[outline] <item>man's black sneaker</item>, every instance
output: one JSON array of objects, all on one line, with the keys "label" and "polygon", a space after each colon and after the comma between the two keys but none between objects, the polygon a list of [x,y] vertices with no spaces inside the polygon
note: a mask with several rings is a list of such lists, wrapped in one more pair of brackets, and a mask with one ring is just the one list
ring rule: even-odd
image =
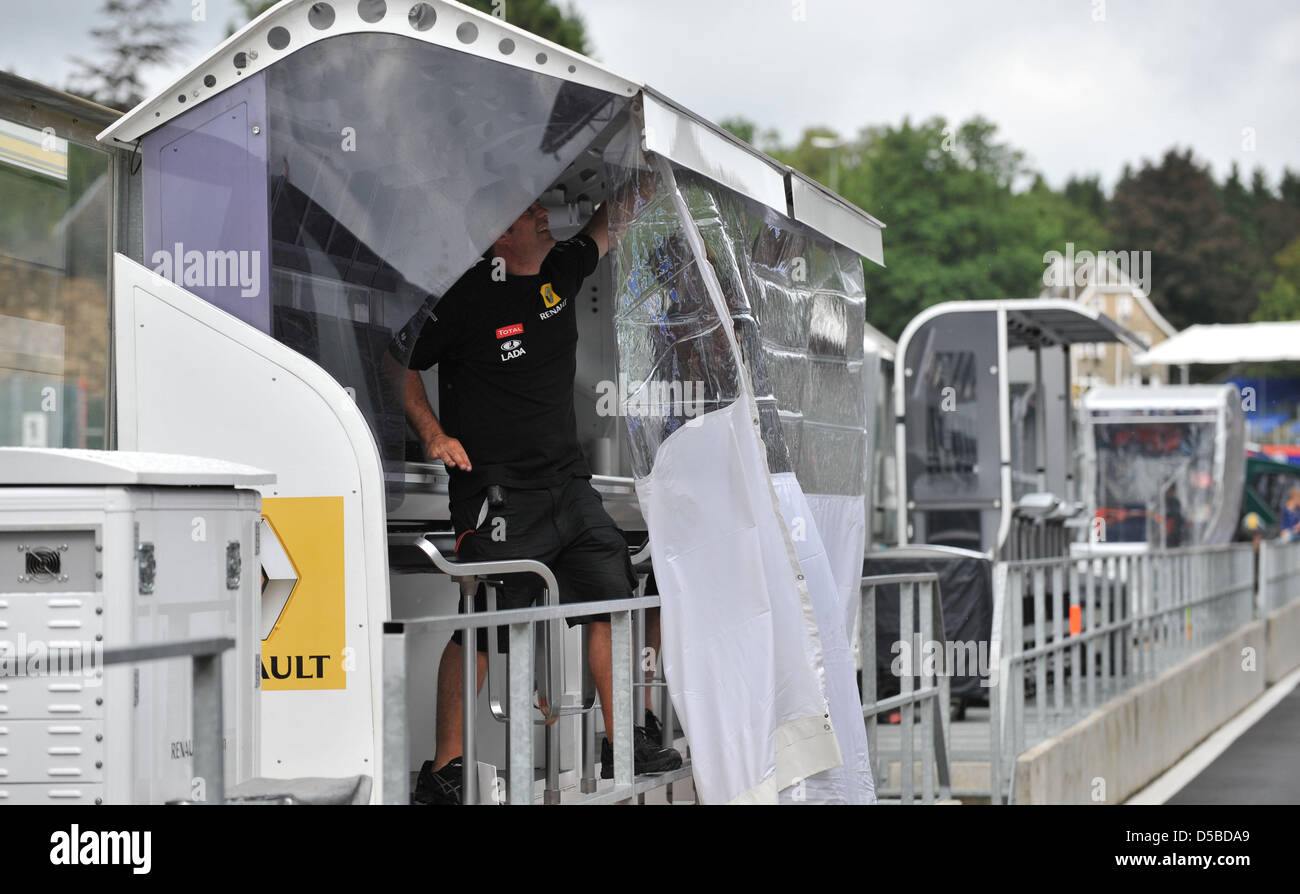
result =
[{"label": "man's black sneaker", "polygon": [[662,742],[662,726],[659,720],[652,710],[646,707],[644,727],[647,735],[651,741],[657,744]]},{"label": "man's black sneaker", "polygon": [[424,761],[417,779],[416,787],[411,797],[411,804],[428,805],[460,805],[462,801],[462,774],[463,762],[459,757],[452,760],[438,771],[433,771],[433,761]]},{"label": "man's black sneaker", "polygon": [[[675,749],[663,747],[648,736],[645,727],[635,727],[633,739],[634,775],[669,772],[682,766],[682,757]],[[601,764],[601,779],[610,779],[614,778],[614,761],[612,744],[608,738],[604,738],[602,742]]]}]

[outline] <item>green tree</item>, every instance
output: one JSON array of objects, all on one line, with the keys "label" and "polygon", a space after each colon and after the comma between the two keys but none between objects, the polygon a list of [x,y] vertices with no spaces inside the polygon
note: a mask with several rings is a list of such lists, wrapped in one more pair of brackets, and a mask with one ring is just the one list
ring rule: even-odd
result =
[{"label": "green tree", "polygon": [[500,16],[509,23],[566,48],[585,55],[591,55],[592,51],[586,33],[585,22],[572,5],[563,10],[551,0],[460,0],[466,5],[481,11]]},{"label": "green tree", "polygon": [[1220,190],[1221,200],[1225,211],[1236,220],[1242,236],[1252,250],[1257,251],[1259,247],[1257,224],[1258,203],[1272,199],[1265,185],[1261,196],[1259,189],[1263,182],[1259,179],[1262,171],[1256,171],[1255,190],[1248,190],[1241,179],[1238,165],[1234,160],[1228,176]]},{"label": "green tree", "polygon": [[746,143],[754,146],[757,136],[757,125],[751,120],[738,115],[720,120],[719,126]]},{"label": "green tree", "polygon": [[67,91],[124,112],[144,100],[142,70],[147,67],[173,64],[179,60],[179,50],[190,42],[185,21],[167,21],[163,17],[168,8],[168,0],[103,0],[98,14],[106,23],[89,31],[99,47],[100,62],[74,56],[72,60],[77,69],[70,80]]},{"label": "green tree", "polygon": [[227,27],[227,36],[232,35],[244,25],[256,18],[276,4],[279,0],[234,0],[241,15],[240,19],[230,22]]},{"label": "green tree", "polygon": [[1297,238],[1278,254],[1274,260],[1276,271],[1271,287],[1260,296],[1259,305],[1252,316],[1253,321],[1287,321],[1300,320],[1300,238]]},{"label": "green tree", "polygon": [[1240,221],[1225,208],[1221,194],[1207,166],[1200,164],[1189,150],[1169,150],[1158,165],[1148,162],[1118,182],[1109,210],[1109,225],[1122,250],[1152,251],[1152,300],[1172,324],[1180,328],[1196,323],[1247,321],[1257,305],[1259,260],[1244,235]]},{"label": "green tree", "polygon": [[[996,128],[980,117],[955,127],[938,117],[916,124],[906,119],[901,125],[863,129],[854,140],[841,141],[827,128],[808,129],[797,144],[775,156],[825,184],[828,180],[833,152],[838,154],[838,192],[886,222],[886,269],[867,264],[868,321],[896,338],[909,320],[925,307],[948,300],[1032,297],[1041,290],[1045,251],[1062,250],[1068,236],[1078,243],[1103,238],[1104,231],[1096,218],[1037,180],[1027,193],[1014,194],[1011,184],[1026,173],[1023,152],[997,139]],[[822,141],[836,142],[836,149],[817,146]]]},{"label": "green tree", "polygon": [[1095,174],[1087,177],[1080,177],[1072,176],[1067,179],[1063,192],[1064,196],[1072,205],[1088,212],[1097,220],[1105,219],[1106,213],[1107,199],[1100,183],[1100,176]]}]

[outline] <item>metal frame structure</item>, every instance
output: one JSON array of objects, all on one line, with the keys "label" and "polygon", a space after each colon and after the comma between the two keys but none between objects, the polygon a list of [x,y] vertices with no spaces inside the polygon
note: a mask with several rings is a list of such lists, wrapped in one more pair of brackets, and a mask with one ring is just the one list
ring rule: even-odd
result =
[{"label": "metal frame structure", "polygon": [[[1103,703],[1156,676],[1255,619],[1254,553],[1249,543],[1120,554],[1082,550],[1066,556],[995,563],[995,606],[991,648],[990,728],[989,751],[993,803],[1014,802],[1014,765],[1019,754],[1078,722]],[[1031,621],[1025,621],[1025,592],[1030,598]],[[1026,684],[1032,679],[1032,696]]]},{"label": "metal frame structure", "polygon": [[1275,540],[1263,540],[1259,545],[1257,616],[1262,617],[1284,607],[1300,597],[1300,541],[1282,542]]},{"label": "metal frame structure", "polygon": [[[1078,343],[1119,342],[1135,350],[1143,347],[1138,337],[1099,311],[1063,299],[985,300],[944,302],[926,309],[910,321],[899,340],[896,365],[904,368],[895,377],[895,399],[899,542],[904,545],[912,542],[909,513],[918,507],[908,484],[907,423],[905,408],[908,381],[914,371],[911,351],[932,324],[953,314],[994,313],[996,322],[996,361],[991,373],[997,377],[997,404],[993,409],[997,418],[1000,496],[987,507],[998,511],[999,521],[995,538],[981,547],[992,556],[999,555],[1008,542],[1014,510],[1012,479],[1012,442],[1008,355],[1011,346],[1027,346],[1035,351],[1035,387],[1041,395],[1043,379],[1041,349],[1047,346],[1068,346]],[[1048,464],[1053,459],[1046,454],[1044,429],[1046,412],[1037,414],[1040,436],[1036,438],[1038,475],[1045,491]],[[1057,499],[1071,499],[1072,470],[1066,467],[1067,492]],[[1069,398],[1068,361],[1066,365],[1066,394]],[[1073,456],[1073,444],[1067,441],[1067,456]]]},{"label": "metal frame structure", "polygon": [[[539,83],[602,91],[640,106],[643,148],[751,198],[880,264],[882,223],[637,80],[536,37],[497,18],[445,0],[399,4],[394,0],[284,0],[221,44],[156,96],[116,121],[98,136],[123,159],[142,153],[145,185],[144,216],[144,238],[128,238],[115,262],[115,360],[122,447],[233,457],[281,472],[278,486],[263,493],[284,502],[341,494],[346,580],[339,644],[354,654],[355,669],[313,694],[312,709],[294,706],[291,692],[266,692],[267,762],[293,775],[383,775],[381,624],[395,617],[393,579],[384,548],[388,525],[405,519],[426,523],[446,516],[446,482],[437,467],[411,463],[404,469],[408,492],[419,496],[395,512],[384,505],[385,470],[375,438],[352,395],[311,359],[248,326],[237,307],[222,309],[140,267],[150,239],[172,244],[158,222],[163,212],[150,205],[150,192],[159,182],[157,147],[193,133],[196,154],[220,149],[227,137],[248,148],[240,171],[264,167],[274,121],[257,89],[281,63],[305,48],[322,52],[331,40],[372,34],[409,40],[461,53],[534,75]],[[182,344],[239,379],[209,393],[206,380],[181,404],[173,345]],[[629,479],[614,475],[594,482],[603,494],[617,493],[610,512],[627,530],[643,525]],[[584,193],[591,204],[602,198],[600,178],[582,179],[582,190],[568,189],[585,168],[601,169],[601,134],[560,179],[566,195]],[[250,387],[260,396],[259,421],[276,420],[269,428],[215,426],[213,421],[247,414],[229,392]],[[225,122],[220,133],[199,130],[226,110],[248,118]],[[291,432],[322,447],[306,454],[294,448]],[[292,628],[292,599],[273,638]],[[305,743],[329,739],[334,746],[308,755]],[[580,212],[572,207],[555,219],[575,226]],[[582,314],[584,327],[604,317]]]},{"label": "metal frame structure", "polygon": [[[375,34],[409,39],[539,76],[538,81],[599,90],[641,106],[644,149],[738,192],[876,263],[883,263],[880,221],[647,86],[498,19],[447,0],[401,3],[392,0],[284,0],[225,41],[158,94],[124,116],[82,117],[104,127],[97,140],[109,152],[114,203],[111,245],[108,447],[222,457],[277,471],[278,483],[261,488],[272,523],[277,506],[303,500],[336,500],[339,508],[333,551],[343,557],[337,595],[330,591],[331,645],[297,647],[299,661],[309,652],[330,652],[326,679],[295,688],[313,689],[309,698],[296,699],[273,681],[261,698],[265,719],[265,763],[290,776],[383,775],[382,623],[394,617],[393,581],[385,547],[388,522],[403,518],[385,507],[385,469],[374,433],[352,392],[314,360],[250,325],[241,316],[146,268],[163,212],[149,205],[149,190],[163,179],[145,151],[164,142],[172,154],[172,134],[199,133],[204,120],[239,107],[265,73],[300,50],[352,35]],[[224,151],[223,139],[239,132],[249,148],[241,171],[263,163],[270,129],[265,101],[245,104],[240,122],[219,133],[201,132],[196,153]],[[406,483],[424,498],[409,519],[439,519],[446,510],[445,480],[437,467],[414,463],[405,469]],[[642,523],[630,479],[610,474],[593,482],[605,495],[616,494],[610,514],[628,530]],[[294,607],[310,599],[323,574],[300,568],[295,591],[279,604],[278,623],[262,629],[272,644],[293,626]],[[600,168],[602,145],[586,151]],[[248,247],[220,244],[200,246],[220,251]],[[203,177],[225,176],[209,165]]]},{"label": "metal frame structure", "polygon": [[[603,793],[588,785],[575,803],[631,802],[636,795],[689,776],[689,763],[673,773],[637,782],[633,775],[632,746],[634,671],[637,664],[632,642],[632,613],[660,605],[658,596],[627,599],[433,617],[384,622],[384,747],[386,755],[382,794],[385,803],[407,803],[411,786],[407,769],[410,759],[407,711],[407,653],[409,638],[457,630],[470,642],[479,629],[495,630],[508,626],[510,640],[508,706],[510,776],[508,802],[517,805],[534,803],[533,746],[534,626],[539,623],[550,624],[593,612],[610,614],[615,728],[613,732],[614,773],[613,788]],[[475,651],[467,649],[462,752],[465,769],[464,804],[479,803],[474,730],[477,714]],[[548,754],[547,782],[542,801],[549,804],[561,803],[557,781],[558,755]]]}]

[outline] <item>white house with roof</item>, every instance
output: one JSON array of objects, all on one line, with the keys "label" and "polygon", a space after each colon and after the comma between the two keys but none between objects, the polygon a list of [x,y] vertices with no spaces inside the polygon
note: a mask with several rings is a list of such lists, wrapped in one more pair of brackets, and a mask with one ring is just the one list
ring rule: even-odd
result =
[{"label": "white house with roof", "polygon": [[[1054,253],[1044,274],[1044,287],[1038,297],[1074,300],[1109,316],[1134,333],[1150,348],[1177,334],[1178,330],[1158,311],[1140,282],[1150,274],[1149,254],[1133,252],[1073,252],[1072,246],[1065,256]],[[1170,367],[1166,365],[1137,366],[1134,362],[1134,355],[1125,345],[1115,344],[1080,345],[1072,353],[1072,377],[1076,399],[1088,388],[1100,385],[1166,384],[1170,382]]]}]

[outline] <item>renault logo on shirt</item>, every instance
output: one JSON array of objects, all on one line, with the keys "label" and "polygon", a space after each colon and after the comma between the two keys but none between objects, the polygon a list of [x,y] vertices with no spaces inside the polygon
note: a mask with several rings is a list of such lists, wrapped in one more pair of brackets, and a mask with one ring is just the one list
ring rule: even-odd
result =
[{"label": "renault logo on shirt", "polygon": [[545,307],[549,309],[554,307],[561,302],[562,298],[554,290],[550,282],[543,284],[540,291]]}]

